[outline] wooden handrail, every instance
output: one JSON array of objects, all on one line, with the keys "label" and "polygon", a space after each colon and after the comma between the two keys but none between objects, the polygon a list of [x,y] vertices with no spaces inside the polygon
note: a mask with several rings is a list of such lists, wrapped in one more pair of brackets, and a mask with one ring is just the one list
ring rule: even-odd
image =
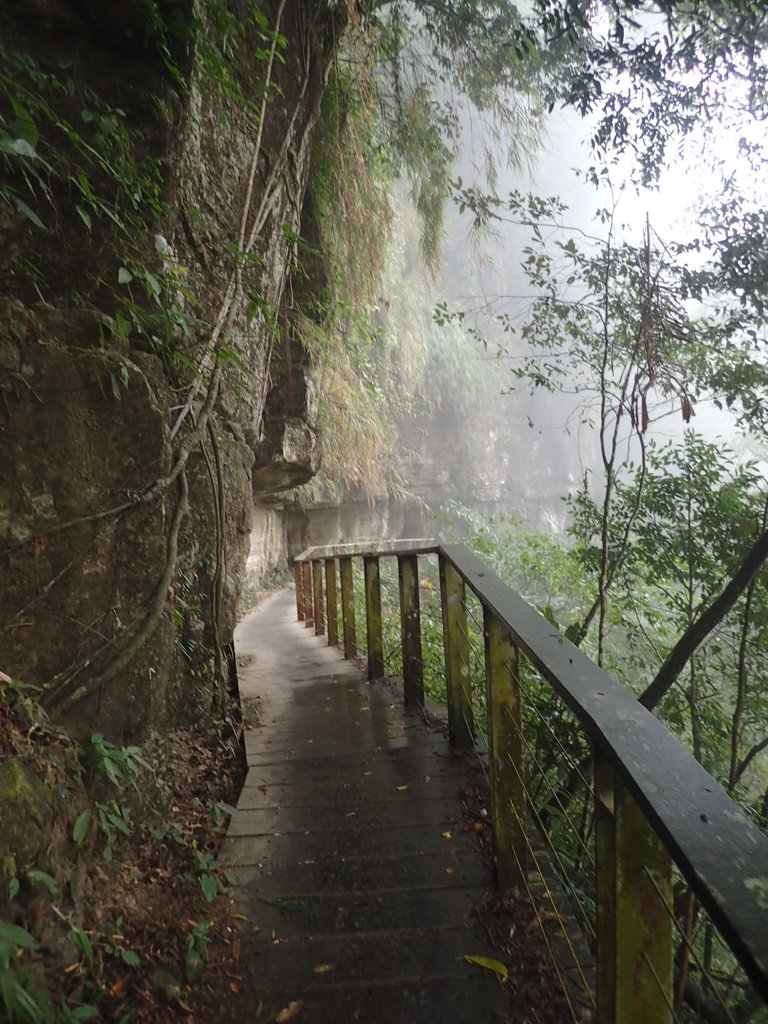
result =
[{"label": "wooden handrail", "polygon": [[629,794],[763,997],[768,1003],[768,839],[660,720],[640,705],[633,695],[601,669],[464,546],[420,539],[407,541],[313,548],[297,557],[297,562],[361,556],[369,561],[384,556],[439,554],[443,576],[448,565],[478,598],[487,614],[507,631],[514,646],[522,650],[572,712],[593,744],[595,757]]},{"label": "wooden handrail", "polygon": [[294,562],[302,562],[314,559],[337,558],[347,556],[358,556],[381,557],[400,554],[430,554],[437,553],[439,546],[439,541],[434,538],[418,538],[396,541],[376,541],[352,543],[333,546],[318,546],[309,548],[294,557]]},{"label": "wooden handrail", "polygon": [[[440,549],[480,600],[506,624],[517,643],[575,715],[594,744],[617,771],[699,899],[764,997],[768,1001],[768,840],[725,791],[658,718],[637,702],[636,698],[569,641],[465,547],[448,544]],[[765,892],[762,907],[758,892]]]}]

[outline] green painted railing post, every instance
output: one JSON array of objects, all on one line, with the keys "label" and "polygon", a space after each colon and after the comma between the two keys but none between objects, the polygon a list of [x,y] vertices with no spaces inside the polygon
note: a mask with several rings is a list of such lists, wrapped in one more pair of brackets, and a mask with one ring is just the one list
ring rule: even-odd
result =
[{"label": "green painted railing post", "polygon": [[597,914],[596,927],[597,955],[597,1024],[670,1024],[673,1020],[673,920],[668,908],[672,906],[671,866],[670,856],[652,830],[637,804],[608,763],[595,754],[595,817]]},{"label": "green painted railing post", "polygon": [[304,621],[305,617],[305,606],[303,588],[303,581],[302,564],[298,562],[294,562],[294,575],[297,615],[298,621]]},{"label": "green painted railing post", "polygon": [[368,658],[368,676],[371,680],[381,678],[384,674],[381,591],[379,558],[375,556],[364,556],[364,570],[366,617],[366,627]]},{"label": "green painted railing post", "polygon": [[347,659],[354,659],[357,655],[357,641],[355,617],[353,579],[353,566],[352,557],[341,557],[339,561],[341,584],[341,595],[344,647],[344,654]]},{"label": "green painted railing post", "polygon": [[474,719],[471,700],[470,656],[467,617],[466,586],[463,579],[449,562],[440,555],[440,578],[446,672],[447,703],[450,739],[454,750],[470,750],[474,744]]},{"label": "green painted railing post", "polygon": [[327,609],[327,622],[328,644],[332,646],[337,646],[339,637],[338,628],[338,601],[337,586],[336,563],[334,558],[325,559],[325,574]]},{"label": "green painted railing post", "polygon": [[309,561],[302,562],[302,587],[304,599],[305,623],[305,627],[311,627],[314,622],[314,608],[311,565]]},{"label": "green painted railing post", "polygon": [[316,635],[322,635],[324,631],[323,583],[323,564],[321,560],[312,560],[312,570],[314,605],[314,623]]},{"label": "green painted railing post", "polygon": [[421,643],[418,556],[410,555],[398,555],[398,568],[404,691],[404,701],[407,706],[424,706],[423,664]]},{"label": "green painted railing post", "polygon": [[524,778],[519,651],[512,642],[508,629],[496,615],[484,607],[484,626],[490,772],[491,806],[495,863],[498,883],[502,890],[524,884],[527,872],[527,827],[526,788]]}]

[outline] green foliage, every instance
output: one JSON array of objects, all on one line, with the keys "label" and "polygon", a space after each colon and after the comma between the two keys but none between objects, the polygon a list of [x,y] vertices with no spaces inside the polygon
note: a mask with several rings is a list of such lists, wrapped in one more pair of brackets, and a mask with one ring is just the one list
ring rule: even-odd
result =
[{"label": "green foliage", "polygon": [[200,921],[193,926],[188,933],[186,946],[185,971],[187,981],[191,984],[196,984],[202,976],[208,957],[209,938],[207,934],[210,927],[210,922]]},{"label": "green foliage", "polygon": [[211,903],[219,894],[226,893],[234,882],[231,874],[219,868],[216,857],[196,849],[193,841],[193,851],[196,871],[201,891],[207,903]]},{"label": "green foliage", "polygon": [[353,37],[345,46],[335,66],[323,98],[322,125],[313,154],[311,190],[320,236],[323,257],[327,265],[331,301],[341,304],[355,314],[375,302],[383,273],[392,221],[391,170],[382,151],[381,124],[376,104],[375,71],[357,37]]},{"label": "green foliage", "polygon": [[108,955],[113,957],[126,967],[133,968],[140,966],[140,958],[134,951],[126,947],[122,941],[122,918],[118,918],[114,927],[113,942],[105,943],[104,950]]},{"label": "green foliage", "polygon": [[469,122],[473,125],[473,148],[483,147],[487,175],[491,184],[495,181],[493,143],[499,142],[510,164],[519,166],[534,147],[538,131],[539,66],[533,39],[514,5],[507,0],[483,0],[477,3],[411,4],[399,1],[374,9],[369,18],[370,37],[379,68],[380,84],[378,94],[386,150],[393,172],[410,180],[412,204],[421,217],[421,250],[428,264],[434,268],[439,256],[443,211],[453,173],[453,164]]},{"label": "green foliage", "polygon": [[63,71],[56,73],[44,69],[31,56],[0,46],[0,63],[5,69],[0,75],[0,167],[5,174],[0,186],[0,196],[28,217],[40,230],[46,230],[45,221],[56,215],[65,191],[74,197],[73,205],[83,231],[89,233],[98,219],[105,218],[126,235],[138,227],[144,232],[147,219],[158,219],[164,209],[160,195],[159,165],[152,157],[138,155],[129,131],[129,116],[125,109],[109,105],[89,87]]},{"label": "green foliage", "polygon": [[0,920],[0,1003],[9,1022],[26,1021],[36,1022],[53,1020],[48,993],[43,993],[21,965],[22,958],[26,950],[35,950],[39,947],[36,940],[26,929]]},{"label": "green foliage", "polygon": [[91,808],[85,808],[78,816],[73,827],[72,837],[76,846],[81,846],[85,840],[89,832],[92,819],[92,812]]},{"label": "green foliage", "polygon": [[85,765],[92,773],[95,782],[104,786],[122,787],[127,783],[138,793],[137,779],[141,769],[151,770],[150,766],[142,756],[139,747],[132,745],[119,748],[104,737],[102,733],[96,732],[91,735],[90,746],[84,749],[83,754]]},{"label": "green foliage", "polygon": [[[618,481],[608,537],[609,553],[622,545],[627,519],[631,519],[629,546],[608,602],[606,629],[606,669],[636,693],[642,691],[681,633],[718,592],[762,525],[765,501],[756,467],[739,462],[721,445],[708,443],[689,430],[682,445],[650,446],[640,514],[636,513],[639,478],[630,473]],[[768,576],[760,573],[748,609],[744,598],[698,649],[690,670],[664,701],[660,713],[722,783],[732,789],[744,806],[759,816],[768,773],[758,754],[765,737],[768,684],[763,655],[768,638]],[[446,511],[459,537],[564,634],[582,619],[596,592],[601,538],[601,509],[583,489],[569,497],[569,537],[558,540],[529,532],[522,523],[504,517],[492,519],[455,505]],[[558,741],[577,752],[583,744],[575,728],[565,729],[562,708],[548,686],[529,673],[529,685],[535,693],[535,713],[529,716],[530,742],[543,761],[557,719]],[[588,636],[583,646],[595,657],[595,637]],[[737,714],[740,685],[744,686],[744,708]],[[425,636],[441,625],[432,620],[425,627]],[[747,647],[740,646],[740,635],[749,636]]]},{"label": "green foliage", "polygon": [[[543,66],[549,105],[562,101],[597,120],[593,143],[604,152],[635,151],[645,180],[656,180],[668,150],[682,138],[713,122],[724,112],[728,119],[741,115],[762,119],[768,99],[768,77],[761,55],[768,39],[768,20],[761,0],[708,0],[691,6],[660,0],[641,5],[632,0],[536,0],[527,23]],[[744,157],[753,155],[745,138]]]},{"label": "green foliage", "polygon": [[[536,90],[507,54],[497,48],[504,38],[520,43],[526,32],[508,3],[488,4],[482,14],[471,5],[455,10],[432,11],[426,21],[398,2],[384,11],[374,8],[366,20],[366,32],[353,31],[344,42],[323,102],[323,127],[314,156],[312,195],[329,285],[328,298],[308,309],[298,328],[320,374],[320,419],[324,440],[324,462],[320,486],[335,491],[341,482],[351,491],[374,494],[397,485],[398,440],[391,429],[391,409],[397,409],[404,434],[422,429],[405,417],[427,417],[443,406],[459,415],[470,409],[483,389],[483,373],[463,331],[455,327],[441,330],[431,317],[432,288],[415,269],[412,239],[391,243],[393,204],[404,206],[404,216],[421,224],[420,254],[434,274],[438,262],[443,213],[461,135],[459,103],[440,83],[464,89],[476,108],[492,112],[500,128],[515,123],[508,152],[513,160],[534,140],[534,119],[525,91]],[[405,204],[394,199],[394,181],[403,174],[411,180],[410,202]],[[397,294],[405,301],[390,304],[388,295]],[[504,90],[514,79],[515,93]]]},{"label": "green foliage", "polygon": [[79,1021],[96,1019],[100,1016],[97,1007],[92,1005],[79,1005],[73,1006],[62,1000],[56,1005],[50,993],[44,976],[39,966],[33,971],[25,960],[25,954],[37,952],[39,944],[32,934],[22,927],[0,920],[0,1012],[3,1020],[11,1024],[74,1024]]},{"label": "green foliage", "polygon": [[[251,117],[264,115],[255,84],[243,77],[243,65],[280,59],[288,40],[270,28],[266,15],[250,2],[235,14],[220,0],[205,0],[196,17],[188,21],[177,6],[167,13],[151,0],[146,5],[145,42],[158,52],[170,78],[154,80],[157,92],[133,89],[122,107],[94,88],[69,59],[44,64],[30,55],[0,43],[0,202],[9,205],[29,222],[7,269],[18,297],[91,309],[99,320],[106,311],[115,323],[114,338],[105,338],[102,349],[88,353],[98,378],[105,380],[104,391],[119,399],[133,365],[124,353],[132,347],[157,352],[172,380],[187,381],[200,372],[191,354],[208,325],[201,319],[199,301],[187,281],[187,268],[179,264],[159,230],[169,211],[163,195],[165,169],[151,142],[152,134],[163,140],[172,90],[188,89],[173,51],[195,53],[195,85],[247,111]],[[59,239],[59,250],[79,252],[76,278],[47,250],[43,259],[34,232],[55,232]]]},{"label": "green foliage", "polygon": [[272,29],[266,16],[257,2],[245,2],[235,13],[223,0],[205,0],[200,9],[200,16],[176,28],[195,51],[195,71],[202,87],[211,91],[220,108],[224,97],[234,105],[259,116],[261,96],[253,96],[253,82],[248,82],[248,89],[244,88],[242,67],[251,61],[268,63],[273,45],[277,61],[283,62],[288,43],[286,37]]},{"label": "green foliage", "polygon": [[[126,354],[131,346],[159,353],[171,377],[197,372],[186,355],[200,322],[196,301],[186,284],[185,271],[169,252],[157,228],[168,211],[162,195],[164,169],[136,131],[137,114],[151,122],[162,120],[160,97],[146,96],[129,111],[96,93],[73,69],[44,67],[31,56],[0,45],[0,169],[0,199],[26,217],[29,224],[5,273],[12,276],[15,295],[55,304],[77,306],[93,312],[96,323],[104,320],[104,311],[113,316],[114,332],[102,331],[102,345],[85,353],[104,392],[118,399],[135,367]],[[60,238],[59,251],[81,251],[75,278],[46,246],[42,259],[35,233],[55,231]]]},{"label": "green foliage", "polygon": [[[430,418],[443,416],[447,424],[462,420],[461,443],[472,449],[466,461],[483,465],[488,422],[485,414],[498,387],[492,363],[481,361],[467,332],[458,324],[437,322],[432,314],[437,294],[435,283],[419,264],[417,235],[410,230],[415,210],[396,190],[388,163],[377,155],[378,114],[367,106],[372,100],[358,79],[349,81],[338,71],[325,113],[327,126],[315,159],[313,197],[329,288],[327,301],[314,303],[298,323],[299,333],[316,369],[319,386],[320,425],[323,436],[323,465],[318,486],[335,494],[341,486],[351,493],[378,494],[400,487],[397,467]],[[397,430],[392,430],[393,411]]]}]

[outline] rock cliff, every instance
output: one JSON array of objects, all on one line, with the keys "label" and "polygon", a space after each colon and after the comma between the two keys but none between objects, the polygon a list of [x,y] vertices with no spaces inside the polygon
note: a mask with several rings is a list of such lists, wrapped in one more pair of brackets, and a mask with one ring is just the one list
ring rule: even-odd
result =
[{"label": "rock cliff", "polygon": [[317,266],[296,276],[298,239],[313,231],[306,193],[324,83],[348,14],[348,5],[320,0],[281,0],[255,6],[235,0],[133,2],[106,9],[87,0],[12,0],[0,33],[4,70],[0,76],[0,466],[0,670],[38,689],[52,716],[80,736],[98,728],[121,743],[163,723],[215,712],[224,698],[236,600],[250,544],[252,496],[271,495],[309,479],[318,463],[311,378],[291,320],[297,293],[314,287]]}]

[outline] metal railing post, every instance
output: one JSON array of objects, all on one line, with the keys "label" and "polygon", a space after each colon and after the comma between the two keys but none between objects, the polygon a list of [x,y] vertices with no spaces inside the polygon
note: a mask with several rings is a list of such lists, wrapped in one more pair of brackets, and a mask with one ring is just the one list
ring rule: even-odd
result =
[{"label": "metal railing post", "polygon": [[470,658],[467,616],[466,587],[463,579],[449,562],[440,554],[440,577],[446,675],[446,690],[450,740],[454,749],[467,750],[473,748],[475,727],[471,699]]},{"label": "metal railing post", "polygon": [[520,686],[520,657],[518,648],[513,644],[508,629],[496,615],[484,607],[484,623],[491,803],[495,865],[499,887],[506,890],[525,883],[527,871],[527,840],[526,835],[527,811],[524,775]]},{"label": "metal railing post", "polygon": [[338,629],[338,603],[337,586],[336,563],[334,558],[325,559],[325,575],[327,610],[327,623],[328,645],[337,647],[339,638]]},{"label": "metal railing post", "polygon": [[398,566],[404,693],[404,701],[406,705],[424,706],[423,663],[421,641],[418,559],[417,555],[398,555]]},{"label": "metal railing post", "polygon": [[368,676],[370,680],[381,678],[384,674],[381,591],[379,558],[375,556],[364,556],[364,568],[367,646],[368,652]]},{"label": "metal railing post", "polygon": [[346,659],[354,659],[357,655],[357,640],[354,601],[353,568],[352,556],[339,558],[341,586],[341,598],[343,627],[344,653]]},{"label": "metal railing post", "polygon": [[597,1024],[673,1024],[673,920],[667,908],[672,906],[671,859],[632,796],[607,762],[595,753],[595,791],[597,991]]},{"label": "metal railing post", "polygon": [[314,619],[315,634],[321,636],[324,632],[323,581],[323,564],[321,560],[312,560],[312,567]]}]

